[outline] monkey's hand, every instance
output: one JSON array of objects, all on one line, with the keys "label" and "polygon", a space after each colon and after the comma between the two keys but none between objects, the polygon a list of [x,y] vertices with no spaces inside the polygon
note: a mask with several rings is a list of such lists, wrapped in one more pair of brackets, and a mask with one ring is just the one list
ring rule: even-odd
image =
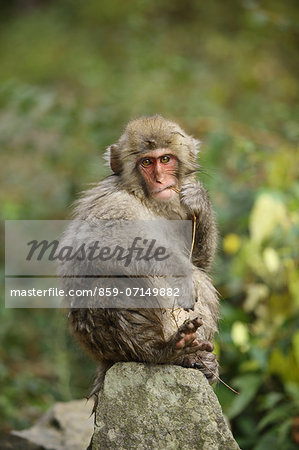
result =
[{"label": "monkey's hand", "polygon": [[209,208],[210,203],[207,194],[206,190],[200,182],[193,183],[188,183],[182,186],[180,193],[180,198],[181,204],[185,207],[188,212],[197,216],[201,215],[205,211]]},{"label": "monkey's hand", "polygon": [[171,340],[172,342],[172,347],[174,351],[174,356],[193,354],[197,352],[206,350],[211,351],[213,350],[213,345],[208,342],[202,342],[198,341],[198,337],[196,331],[203,323],[201,319],[196,318],[186,322],[180,326],[177,332]]}]

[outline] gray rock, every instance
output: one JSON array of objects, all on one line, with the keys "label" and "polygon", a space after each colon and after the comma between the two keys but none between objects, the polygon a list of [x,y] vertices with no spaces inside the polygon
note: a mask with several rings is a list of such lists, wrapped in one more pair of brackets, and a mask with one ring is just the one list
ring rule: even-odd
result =
[{"label": "gray rock", "polygon": [[133,363],[117,363],[107,372],[104,384],[99,395],[99,401],[96,412],[95,430],[92,443],[92,450],[123,449],[146,449],[231,450],[240,449],[230,431],[224,418],[218,399],[206,379],[200,371],[169,365],[148,365]]},{"label": "gray rock", "polygon": [[92,403],[85,400],[76,400],[71,402],[61,403],[57,403],[44,415],[39,420],[33,427],[27,430],[15,431],[11,433],[10,443],[11,447],[8,447],[8,440],[5,448],[41,450],[81,450],[86,449],[90,441],[93,432],[94,424],[93,416],[91,418]]}]

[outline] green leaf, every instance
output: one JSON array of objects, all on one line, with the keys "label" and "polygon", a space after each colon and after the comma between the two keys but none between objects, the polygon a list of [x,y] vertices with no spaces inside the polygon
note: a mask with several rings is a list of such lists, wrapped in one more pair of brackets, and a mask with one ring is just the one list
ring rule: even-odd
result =
[{"label": "green leaf", "polygon": [[236,385],[239,389],[239,395],[235,397],[234,401],[233,401],[231,406],[227,413],[229,420],[235,417],[242,412],[254,397],[256,394],[259,388],[263,382],[263,376],[260,374],[250,374],[239,377],[233,381],[233,385]]},{"label": "green leaf", "polygon": [[283,398],[283,394],[278,392],[270,392],[262,398],[262,409],[265,410],[271,409]]},{"label": "green leaf", "polygon": [[289,416],[292,409],[292,406],[288,404],[284,404],[286,405],[281,405],[272,410],[260,421],[258,425],[258,429],[261,430],[270,424],[277,423],[278,421],[282,421],[286,420]]}]

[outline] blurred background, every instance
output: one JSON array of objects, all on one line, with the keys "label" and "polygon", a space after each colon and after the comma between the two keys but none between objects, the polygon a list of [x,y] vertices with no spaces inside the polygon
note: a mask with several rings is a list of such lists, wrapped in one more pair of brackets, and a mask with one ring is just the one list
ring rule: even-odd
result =
[{"label": "blurred background", "polygon": [[[214,267],[213,279],[221,295],[221,317],[217,346],[223,380],[240,392],[238,396],[219,383],[215,389],[224,411],[230,421],[233,433],[243,450],[296,449],[299,443],[299,275],[298,271],[299,215],[299,101],[299,3],[295,0],[229,1],[166,0],[159,2],[148,0],[63,0],[1,0],[0,38],[0,87],[1,215],[3,219],[69,219],[72,203],[79,192],[109,173],[102,160],[103,150],[118,138],[128,120],[143,115],[158,113],[179,122],[182,127],[202,141],[200,159],[203,172],[200,177],[207,187],[216,209],[220,235],[218,258]],[[2,301],[0,336],[0,427],[2,432],[30,426],[52,403],[86,396],[93,379],[95,365],[73,341],[67,332],[65,312],[56,310],[5,310]]]}]

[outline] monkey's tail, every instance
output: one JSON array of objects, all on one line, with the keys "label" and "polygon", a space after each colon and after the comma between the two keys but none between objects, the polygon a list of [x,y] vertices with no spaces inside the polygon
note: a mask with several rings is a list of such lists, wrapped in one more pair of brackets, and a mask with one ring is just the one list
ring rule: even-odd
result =
[{"label": "monkey's tail", "polygon": [[97,373],[93,384],[93,388],[92,390],[87,397],[87,401],[88,400],[93,396],[94,396],[94,404],[92,412],[92,414],[95,413],[97,407],[98,401],[98,394],[103,384],[105,377],[106,372],[113,366],[114,362],[105,360],[100,362],[100,364],[97,369]]}]

